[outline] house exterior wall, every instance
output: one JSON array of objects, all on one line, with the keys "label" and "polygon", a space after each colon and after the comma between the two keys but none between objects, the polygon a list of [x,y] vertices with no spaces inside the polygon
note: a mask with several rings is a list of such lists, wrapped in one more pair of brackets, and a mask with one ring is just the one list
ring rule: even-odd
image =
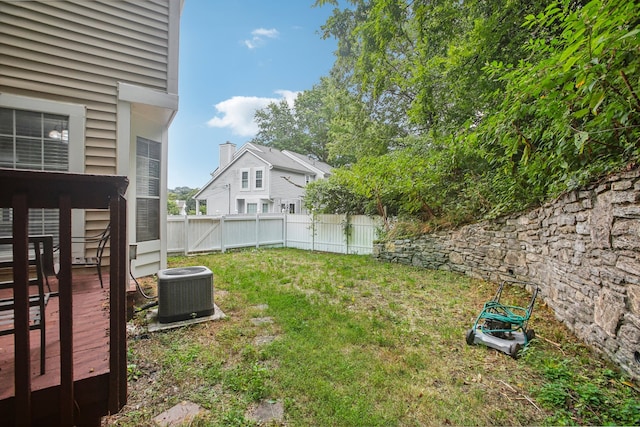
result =
[{"label": "house exterior wall", "polygon": [[[207,200],[207,215],[225,215],[238,213],[238,200],[244,200],[249,199],[254,200],[264,199],[268,198],[270,185],[268,175],[268,165],[260,159],[250,153],[243,153],[235,162],[233,167],[223,171],[201,197]],[[255,189],[255,170],[263,170],[263,189]],[[249,188],[245,190],[241,189],[242,171],[245,170],[249,172]]]},{"label": "house exterior wall", "polygon": [[[271,195],[274,201],[276,208],[276,212],[282,212],[281,205],[285,205],[290,213],[302,213],[302,206],[301,201],[305,191],[304,188],[299,188],[305,186],[305,174],[297,172],[281,170],[282,169],[274,169],[270,171],[271,189]],[[294,204],[293,212],[289,208],[289,204]]]},{"label": "house exterior wall", "polygon": [[[306,174],[277,168],[273,168],[261,159],[250,152],[245,152],[236,159],[232,167],[221,172],[211,184],[202,193],[199,198],[206,200],[208,215],[224,215],[242,213],[247,213],[247,204],[257,204],[257,213],[264,213],[263,204],[268,204],[268,212],[282,212],[281,204],[285,204],[288,210],[289,204],[294,204],[296,213],[301,213],[301,200],[304,193],[305,179]],[[263,189],[255,188],[256,170],[261,170],[263,174]],[[247,171],[249,175],[249,188],[242,189],[242,171]]]},{"label": "house exterior wall", "polygon": [[229,171],[225,171],[204,193],[201,198],[202,199],[206,200],[206,209],[207,215],[226,215],[235,213],[234,210],[234,206],[231,195],[232,191],[230,187],[235,187],[237,192],[238,182],[238,178],[236,172],[231,170]]},{"label": "house exterior wall", "polygon": [[[299,154],[285,150],[281,151],[271,147],[250,143],[245,144],[236,153],[236,146],[229,142],[220,145],[220,164],[209,181],[194,197],[197,207],[202,200],[206,201],[208,215],[250,214],[255,213],[306,213],[302,202],[306,185],[318,179],[324,179],[330,175],[331,165],[315,161]],[[263,188],[256,188],[256,171],[262,171]],[[249,173],[250,185],[246,188],[242,188],[242,173]]]},{"label": "house exterior wall", "polygon": [[85,165],[87,174],[116,174],[116,128],[117,82],[122,81],[167,91],[168,35],[168,0],[145,2],[132,1],[104,2],[33,1],[0,3],[0,62],[3,71],[0,77],[0,91],[31,97],[87,105]]},{"label": "house exterior wall", "polygon": [[[84,151],[84,172],[91,174],[119,174],[129,176],[130,182],[135,182],[134,172],[121,157],[129,153],[132,143],[130,129],[122,129],[123,124],[135,123],[137,117],[144,116],[146,121],[156,123],[164,147],[163,178],[166,184],[166,130],[177,107],[177,96],[158,100],[144,91],[168,95],[177,94],[177,46],[181,0],[117,1],[0,1],[0,93],[85,106]],[[86,217],[86,233],[91,234],[102,229],[107,218],[105,213],[88,211]],[[135,228],[131,213],[135,211],[135,203],[130,202],[129,229]],[[166,187],[162,194],[161,206],[166,205]],[[121,92],[122,84],[127,85],[125,100]],[[130,88],[144,88],[141,95]],[[162,251],[160,242],[153,250]],[[143,108],[149,102],[152,108]],[[167,257],[160,254],[159,259]]]}]

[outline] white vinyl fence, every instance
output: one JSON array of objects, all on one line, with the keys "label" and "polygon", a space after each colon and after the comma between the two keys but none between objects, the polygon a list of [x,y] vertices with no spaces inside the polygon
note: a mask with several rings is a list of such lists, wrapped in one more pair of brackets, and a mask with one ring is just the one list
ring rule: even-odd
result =
[{"label": "white vinyl fence", "polygon": [[381,219],[364,216],[324,215],[313,215],[273,214],[206,216],[169,216],[167,227],[167,247],[170,254],[188,254],[218,251],[224,252],[228,249],[248,247],[288,247],[338,253],[361,254],[371,254],[374,241],[381,223]]}]

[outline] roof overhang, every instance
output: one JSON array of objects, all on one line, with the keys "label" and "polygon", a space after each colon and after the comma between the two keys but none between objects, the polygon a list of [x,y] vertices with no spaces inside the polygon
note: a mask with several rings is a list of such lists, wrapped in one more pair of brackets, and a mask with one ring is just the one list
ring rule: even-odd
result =
[{"label": "roof overhang", "polygon": [[178,95],[164,92],[140,86],[127,83],[118,82],[118,100],[132,103],[132,112],[155,121],[160,120],[164,125],[169,126],[178,110],[179,100]]}]

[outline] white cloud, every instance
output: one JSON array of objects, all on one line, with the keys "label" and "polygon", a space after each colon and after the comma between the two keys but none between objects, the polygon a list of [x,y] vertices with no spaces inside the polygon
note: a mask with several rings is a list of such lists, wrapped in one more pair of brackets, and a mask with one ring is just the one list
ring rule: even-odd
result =
[{"label": "white cloud", "polygon": [[244,40],[243,43],[250,49],[254,49],[258,47],[262,46],[266,43],[266,39],[273,39],[279,37],[279,32],[275,28],[273,29],[258,28],[251,32],[252,38]]},{"label": "white cloud", "polygon": [[277,90],[274,92],[282,97],[277,101],[281,101],[282,99],[286,100],[290,108],[293,108],[295,100],[300,93],[299,91],[279,90]]},{"label": "white cloud", "polygon": [[260,36],[270,38],[277,38],[279,34],[279,33],[275,28],[273,29],[268,29],[260,28],[253,31],[252,30],[252,35],[255,36]]},{"label": "white cloud", "polygon": [[244,137],[251,137],[256,135],[259,129],[257,124],[254,120],[255,112],[260,109],[264,108],[271,103],[278,102],[285,100],[292,109],[295,99],[300,92],[285,90],[279,90],[274,92],[281,97],[277,98],[236,96],[223,101],[215,105],[218,114],[207,122],[207,126],[219,128],[228,128],[235,134]]}]

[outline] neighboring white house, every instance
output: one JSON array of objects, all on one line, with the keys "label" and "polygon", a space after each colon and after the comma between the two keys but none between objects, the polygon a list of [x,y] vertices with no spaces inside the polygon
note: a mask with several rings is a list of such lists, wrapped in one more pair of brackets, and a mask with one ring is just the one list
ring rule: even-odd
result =
[{"label": "neighboring white house", "polygon": [[[128,176],[130,183],[126,196],[128,203],[128,241],[137,244],[137,258],[132,264],[135,276],[149,275],[166,266],[167,162],[168,128],[178,108],[178,46],[180,18],[184,0],[122,1],[0,1],[0,167],[20,169],[52,170],[101,175],[107,174]],[[109,220],[107,212],[87,210],[73,213],[74,235],[94,235],[104,230]],[[45,216],[31,221],[32,226],[42,225],[39,234],[56,234],[55,221]],[[73,251],[82,251],[87,248],[77,247]]]},{"label": "neighboring white house", "polygon": [[196,211],[199,212],[199,201],[206,201],[207,215],[219,215],[285,212],[292,213],[302,213],[304,209],[302,201],[306,185],[313,181],[326,178],[330,175],[331,167],[325,163],[297,153],[286,150],[281,151],[274,148],[248,143],[236,151],[236,145],[228,142],[220,145],[220,165],[212,174],[212,179],[193,197],[196,201]]}]

